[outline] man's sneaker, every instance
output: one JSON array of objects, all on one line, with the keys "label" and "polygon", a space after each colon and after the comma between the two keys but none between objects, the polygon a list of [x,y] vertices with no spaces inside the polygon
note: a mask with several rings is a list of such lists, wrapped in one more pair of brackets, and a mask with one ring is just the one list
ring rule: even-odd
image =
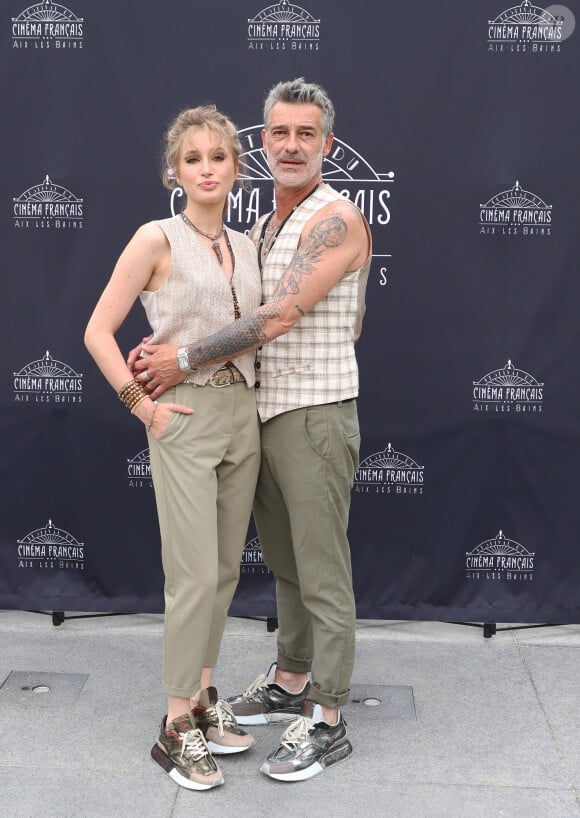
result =
[{"label": "man's sneaker", "polygon": [[193,718],[197,727],[202,731],[210,751],[215,754],[227,754],[243,752],[255,744],[253,737],[238,727],[236,719],[229,704],[219,699],[216,687],[210,687],[201,691],[199,703],[192,711]]},{"label": "man's sneaker", "polygon": [[270,754],[260,769],[264,773],[274,779],[291,782],[305,780],[322,772],[331,765],[349,756],[352,752],[352,746],[346,735],[346,723],[341,714],[336,725],[329,725],[323,719],[322,707],[309,701],[305,704],[305,715],[297,720],[282,734],[280,746]]},{"label": "man's sneaker", "polygon": [[179,786],[194,790],[205,790],[223,784],[223,776],[211,754],[201,730],[196,728],[190,715],[186,714],[167,724],[165,716],[162,723],[158,740],[151,750],[152,757]]},{"label": "man's sneaker", "polygon": [[231,697],[226,700],[240,725],[253,725],[275,723],[291,723],[301,713],[305,702],[310,683],[306,682],[304,688],[298,693],[289,692],[274,682],[276,664],[274,663],[270,668],[267,676],[262,674],[240,695]]}]

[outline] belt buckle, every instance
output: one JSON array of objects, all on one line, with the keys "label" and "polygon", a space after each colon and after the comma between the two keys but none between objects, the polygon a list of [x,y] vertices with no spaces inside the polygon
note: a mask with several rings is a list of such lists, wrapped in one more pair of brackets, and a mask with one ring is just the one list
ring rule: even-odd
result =
[{"label": "belt buckle", "polygon": [[[233,373],[228,367],[223,367],[211,375],[209,379],[209,383],[215,388],[224,388],[229,386],[233,384]],[[216,375],[220,372],[224,372],[224,370],[228,372],[230,378],[228,382],[222,383],[215,383],[213,379],[215,375]]]}]

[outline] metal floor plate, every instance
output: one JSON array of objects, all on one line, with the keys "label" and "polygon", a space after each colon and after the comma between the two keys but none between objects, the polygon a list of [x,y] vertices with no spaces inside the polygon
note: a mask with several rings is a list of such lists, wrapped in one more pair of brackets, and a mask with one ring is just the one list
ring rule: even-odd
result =
[{"label": "metal floor plate", "polygon": [[346,716],[356,714],[357,719],[377,719],[393,721],[416,721],[416,714],[412,686],[364,685],[352,684],[348,705],[344,707]]},{"label": "metal floor plate", "polygon": [[70,704],[78,698],[89,677],[89,674],[71,674],[34,671],[12,671],[6,678],[0,687],[0,702],[5,703],[7,699],[14,704],[47,706],[52,707]]}]

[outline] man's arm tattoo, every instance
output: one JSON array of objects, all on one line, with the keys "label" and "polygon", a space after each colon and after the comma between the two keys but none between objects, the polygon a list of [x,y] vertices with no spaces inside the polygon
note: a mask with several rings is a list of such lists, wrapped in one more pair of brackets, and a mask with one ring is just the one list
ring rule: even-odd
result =
[{"label": "man's arm tattoo", "polygon": [[280,315],[278,305],[267,304],[251,315],[242,317],[228,325],[218,332],[188,346],[187,350],[190,367],[195,368],[212,361],[227,360],[238,355],[242,352],[257,348],[268,340],[264,330],[267,321]]},{"label": "man's arm tattoo", "polygon": [[[225,360],[255,348],[268,341],[265,331],[265,326],[270,319],[278,317],[281,313],[281,303],[288,294],[298,295],[303,278],[312,273],[324,250],[339,247],[345,240],[347,233],[347,225],[341,216],[335,214],[327,217],[314,226],[302,244],[297,248],[291,261],[277,286],[271,301],[261,307],[251,315],[240,318],[213,335],[187,346],[190,367],[194,368],[213,361]],[[294,305],[302,317],[306,313],[299,304]]]},{"label": "man's arm tattoo", "polygon": [[297,248],[289,265],[276,288],[273,300],[282,300],[288,294],[298,295],[300,289],[300,285],[304,277],[311,274],[319,260],[324,250],[337,248],[343,243],[347,235],[347,226],[343,218],[339,215],[334,214],[327,217],[314,226],[302,244]]}]

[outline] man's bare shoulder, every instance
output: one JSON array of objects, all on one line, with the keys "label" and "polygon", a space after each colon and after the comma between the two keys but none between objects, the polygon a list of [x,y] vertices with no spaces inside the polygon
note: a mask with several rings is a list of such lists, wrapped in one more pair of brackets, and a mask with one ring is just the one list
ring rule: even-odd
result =
[{"label": "man's bare shoulder", "polygon": [[306,223],[303,230],[303,235],[319,224],[331,220],[337,220],[344,224],[346,230],[362,230],[364,233],[364,218],[359,208],[349,201],[341,197],[341,198],[328,203],[318,210]]}]

